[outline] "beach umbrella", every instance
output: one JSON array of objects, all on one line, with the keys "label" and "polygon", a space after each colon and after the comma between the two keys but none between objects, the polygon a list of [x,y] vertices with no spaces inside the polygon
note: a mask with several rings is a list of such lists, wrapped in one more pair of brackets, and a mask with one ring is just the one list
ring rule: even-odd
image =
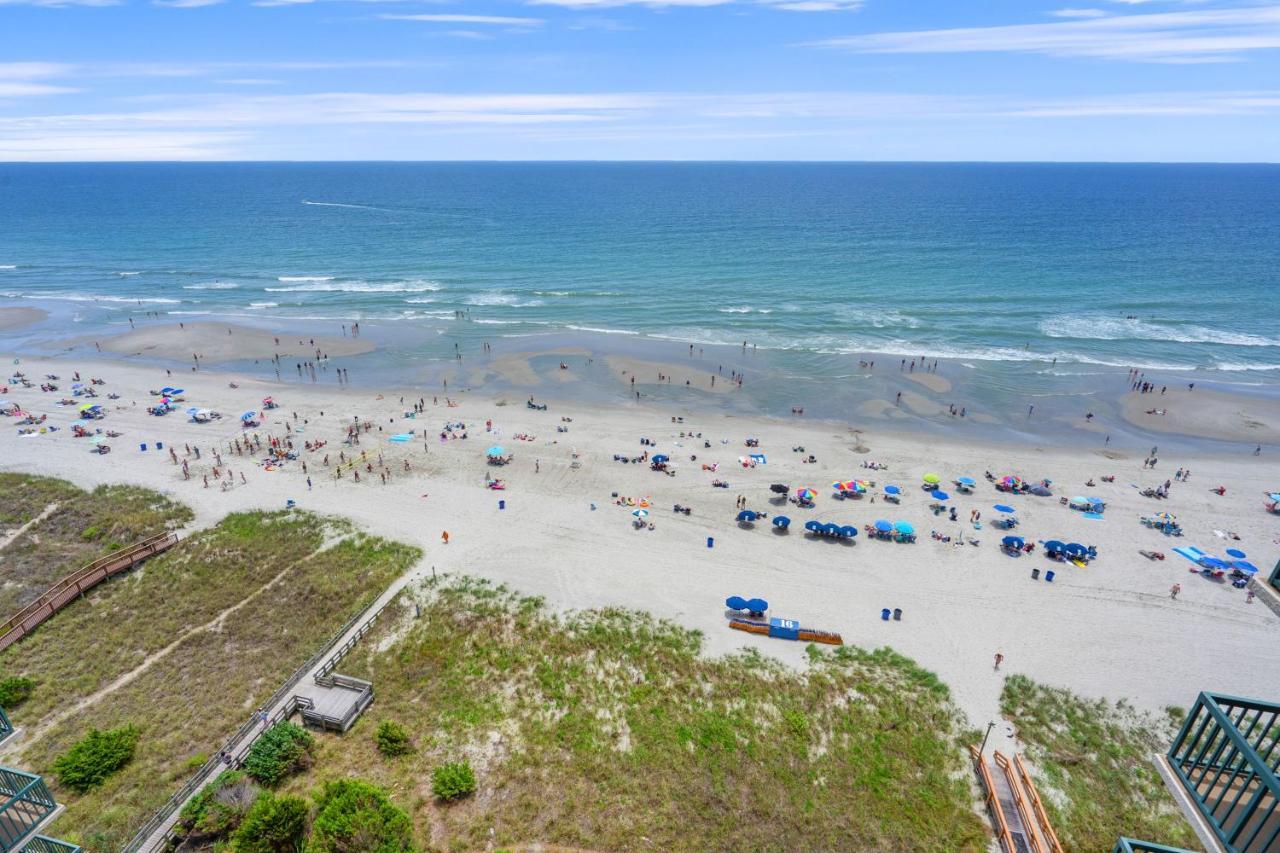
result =
[{"label": "beach umbrella", "polygon": [[935,473],[927,473],[922,478],[923,482],[927,484],[934,485],[940,483],[941,477]]},{"label": "beach umbrella", "polygon": [[167,386],[159,390],[159,395],[166,396],[174,392],[174,389]]},{"label": "beach umbrella", "polygon": [[993,507],[997,512],[1008,514],[1012,514],[1017,511],[1011,506],[1003,504],[998,504]]},{"label": "beach umbrella", "polygon": [[1001,544],[1007,547],[1020,549],[1025,546],[1025,541],[1021,536],[1004,536]]},{"label": "beach umbrella", "polygon": [[776,494],[786,494],[789,490],[789,485],[776,483],[770,486],[770,491]]},{"label": "beach umbrella", "polygon": [[747,601],[739,596],[732,596],[727,598],[725,603],[728,608],[736,610],[743,610],[747,609]]},{"label": "beach umbrella", "polygon": [[1044,546],[1047,551],[1058,552],[1063,551],[1065,547],[1064,543],[1058,540],[1050,540],[1044,543]]},{"label": "beach umbrella", "polygon": [[852,481],[837,481],[832,484],[832,489],[836,491],[851,491],[853,486]]},{"label": "beach umbrella", "polygon": [[251,412],[246,412],[241,415],[240,420],[243,422],[248,422],[254,420],[256,416],[255,412],[249,411]]},{"label": "beach umbrella", "polygon": [[743,510],[737,514],[737,521],[742,522],[753,522],[759,517],[754,511],[748,510]]},{"label": "beach umbrella", "polygon": [[1243,551],[1233,548],[1226,550],[1226,554],[1231,557],[1240,560],[1244,559],[1246,555]]},{"label": "beach umbrella", "polygon": [[106,437],[102,435],[94,435],[91,439],[91,444],[96,445],[101,445],[106,441]]},{"label": "beach umbrella", "polygon": [[1082,496],[1076,496],[1071,498],[1069,503],[1073,506],[1088,505],[1089,503],[1088,499]]},{"label": "beach umbrella", "polygon": [[914,527],[910,523],[903,521],[897,521],[894,525],[894,529],[899,533],[906,535],[912,535],[915,531]]},{"label": "beach umbrella", "polygon": [[1223,569],[1228,568],[1228,564],[1220,559],[1212,557],[1204,557],[1199,561],[1200,565],[1206,568],[1219,569]]},{"label": "beach umbrella", "polygon": [[1276,502],[1280,502],[1280,493],[1269,493],[1268,497],[1271,501]]},{"label": "beach umbrella", "polygon": [[753,598],[746,601],[747,609],[752,612],[761,613],[768,610],[769,606],[767,601],[759,598]]},{"label": "beach umbrella", "polygon": [[784,516],[777,516],[773,518],[772,522],[774,526],[782,529],[786,529],[792,521],[788,517]]},{"label": "beach umbrella", "polygon": [[840,535],[841,526],[834,523],[825,523],[822,527],[822,532],[827,535],[838,536]]},{"label": "beach umbrella", "polygon": [[190,407],[186,410],[186,414],[194,416],[200,411],[199,407]]},{"label": "beach umbrella", "polygon": [[84,387],[82,383],[74,383],[70,386],[73,390],[75,389],[79,389]]},{"label": "beach umbrella", "polygon": [[870,482],[863,480],[854,480],[852,483],[852,490],[856,492],[862,493],[866,492]]},{"label": "beach umbrella", "polygon": [[665,463],[669,461],[669,456],[662,454],[658,454],[651,457],[652,462],[660,464]]},{"label": "beach umbrella", "polygon": [[1030,489],[1030,493],[1037,496],[1051,496],[1051,492],[1048,488],[1038,484]]},{"label": "beach umbrella", "polygon": [[811,520],[805,523],[805,529],[810,532],[821,533],[823,527],[822,523],[815,520]]},{"label": "beach umbrella", "polygon": [[796,490],[796,496],[802,501],[811,501],[816,497],[816,493],[814,490],[807,488],[801,488]]},{"label": "beach umbrella", "polygon": [[962,485],[967,486],[972,486],[976,485],[976,481],[972,478],[967,476],[964,476],[957,478],[956,482]]},{"label": "beach umbrella", "polygon": [[939,490],[935,490],[931,492],[931,496],[936,500],[940,502],[946,501],[950,498],[949,494]]},{"label": "beach umbrella", "polygon": [[81,411],[87,411],[95,407],[93,404],[84,404],[80,406],[79,405],[78,410]]},{"label": "beach umbrella", "polygon": [[636,509],[631,513],[634,517],[639,518],[643,518],[648,516],[649,511],[645,509]]},{"label": "beach umbrella", "polygon": [[168,396],[176,396],[185,393],[185,389],[178,388],[174,388],[168,390]]},{"label": "beach umbrella", "polygon": [[1233,564],[1233,568],[1247,575],[1253,575],[1258,572],[1258,568],[1252,564],[1244,560],[1236,560]]},{"label": "beach umbrella", "polygon": [[840,535],[847,538],[852,538],[857,536],[858,530],[856,526],[850,525],[845,525],[840,527]]},{"label": "beach umbrella", "polygon": [[875,520],[874,525],[875,529],[882,532],[890,532],[893,528],[892,523],[885,519]]},{"label": "beach umbrella", "polygon": [[504,453],[504,447],[495,445],[491,447],[485,452],[488,457],[501,457]]},{"label": "beach umbrella", "polygon": [[901,488],[895,485],[886,485],[884,488],[884,493],[892,495],[897,495],[901,493]]},{"label": "beach umbrella", "polygon": [[1063,551],[1070,555],[1077,556],[1086,554],[1087,550],[1084,546],[1078,543],[1069,543],[1064,546]]}]

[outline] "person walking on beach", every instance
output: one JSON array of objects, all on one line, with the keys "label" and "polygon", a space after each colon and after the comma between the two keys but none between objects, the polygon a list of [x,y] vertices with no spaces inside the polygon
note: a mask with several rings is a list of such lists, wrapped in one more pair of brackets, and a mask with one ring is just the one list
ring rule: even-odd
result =
[{"label": "person walking on beach", "polygon": [[449,534],[447,530],[442,532],[442,538],[443,544],[449,544]]},{"label": "person walking on beach", "polygon": [[1174,583],[1170,589],[1171,599],[1176,600],[1181,590],[1181,587],[1179,583]]},{"label": "person walking on beach", "polygon": [[1001,652],[997,651],[994,656],[994,670],[999,670],[1002,663],[1003,663],[1004,657]]}]

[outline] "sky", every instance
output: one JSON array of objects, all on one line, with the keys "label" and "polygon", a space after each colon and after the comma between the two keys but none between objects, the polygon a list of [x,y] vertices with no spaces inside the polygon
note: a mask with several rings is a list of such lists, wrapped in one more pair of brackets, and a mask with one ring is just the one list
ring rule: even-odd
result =
[{"label": "sky", "polygon": [[1280,3],[1196,0],[437,0],[0,0],[0,161],[195,160],[811,160],[1275,162],[1280,159]]}]

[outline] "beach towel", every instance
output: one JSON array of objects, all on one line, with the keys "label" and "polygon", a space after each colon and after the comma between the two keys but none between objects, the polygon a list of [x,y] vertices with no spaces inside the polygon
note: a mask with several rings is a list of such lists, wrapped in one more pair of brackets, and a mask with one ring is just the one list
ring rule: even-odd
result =
[{"label": "beach towel", "polygon": [[1102,519],[1105,517],[1100,513],[1091,512],[1082,513],[1084,518],[1098,520]]},{"label": "beach towel", "polygon": [[1208,555],[1197,547],[1191,546],[1185,546],[1171,549],[1176,553],[1194,563],[1198,564],[1200,560]]}]

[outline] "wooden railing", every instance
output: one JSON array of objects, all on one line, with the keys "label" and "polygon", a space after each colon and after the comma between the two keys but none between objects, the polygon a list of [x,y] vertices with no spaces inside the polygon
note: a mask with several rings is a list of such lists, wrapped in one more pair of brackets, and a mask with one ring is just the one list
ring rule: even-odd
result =
[{"label": "wooden railing", "polygon": [[179,541],[176,533],[163,533],[151,537],[129,547],[101,557],[73,573],[62,578],[39,597],[9,619],[0,625],[0,651],[21,639],[84,592],[116,574],[129,570],[143,560],[170,548]]},{"label": "wooden railing", "polygon": [[986,794],[985,799],[993,824],[993,828],[1002,851],[1006,853],[1013,853],[1017,849],[997,796],[994,780],[985,759],[976,746],[969,746],[970,752],[973,760],[976,773]]},{"label": "wooden railing", "polygon": [[1020,755],[1015,754],[1012,762],[1021,783],[1025,790],[1038,823],[1043,838],[1052,853],[1064,853],[1064,850],[1049,820],[1048,816],[1033,780]]},{"label": "wooden railing", "polygon": [[1023,827],[1024,835],[1027,845],[1031,853],[1045,853],[1039,838],[1039,833],[1036,828],[1036,819],[1024,794],[1011,762],[997,749],[993,754],[993,759],[1004,775],[1006,779]]}]

